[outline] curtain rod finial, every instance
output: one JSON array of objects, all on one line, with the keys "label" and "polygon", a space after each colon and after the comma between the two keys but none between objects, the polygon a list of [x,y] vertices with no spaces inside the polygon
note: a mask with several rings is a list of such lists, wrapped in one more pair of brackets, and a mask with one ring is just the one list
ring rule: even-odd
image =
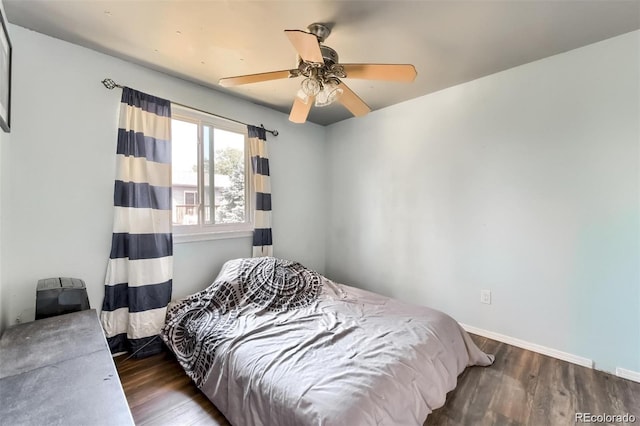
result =
[{"label": "curtain rod finial", "polygon": [[279,132],[276,130],[270,130],[266,129],[264,125],[262,124],[260,124],[260,127],[266,131],[266,132],[270,133],[274,136],[278,136]]},{"label": "curtain rod finial", "polygon": [[108,78],[102,80],[103,85],[108,89],[110,90],[118,86],[112,79]]}]

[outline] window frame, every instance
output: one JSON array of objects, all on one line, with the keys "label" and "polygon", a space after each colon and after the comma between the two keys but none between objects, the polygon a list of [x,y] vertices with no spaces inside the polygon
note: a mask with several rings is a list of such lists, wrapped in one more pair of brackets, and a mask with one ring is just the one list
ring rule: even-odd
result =
[{"label": "window frame", "polygon": [[[198,128],[197,137],[197,181],[196,196],[198,215],[198,224],[186,225],[172,224],[174,243],[222,239],[252,237],[254,228],[253,219],[254,189],[250,171],[251,167],[248,132],[246,126],[192,109],[174,104],[172,108],[172,119],[196,124]],[[205,194],[204,151],[207,144],[204,139],[204,126],[210,126],[212,138],[216,129],[242,134],[244,138],[245,212],[245,222],[239,223],[218,224],[214,223],[208,224],[204,223],[205,213],[204,198]],[[209,195],[211,203],[215,203],[215,188]],[[215,139],[212,145],[211,157],[215,151]],[[212,212],[215,218],[215,207]],[[214,174],[211,170],[210,174],[213,178]]]}]

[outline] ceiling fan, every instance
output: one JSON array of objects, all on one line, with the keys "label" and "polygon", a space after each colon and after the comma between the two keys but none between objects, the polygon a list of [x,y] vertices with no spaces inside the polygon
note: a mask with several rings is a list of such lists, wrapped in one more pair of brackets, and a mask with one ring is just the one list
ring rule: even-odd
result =
[{"label": "ceiling fan", "polygon": [[371,111],[368,105],[349,88],[341,79],[348,78],[405,82],[412,82],[417,74],[414,66],[410,64],[339,64],[336,50],[322,44],[332,31],[326,24],[315,23],[308,26],[309,32],[297,30],[284,30],[287,36],[298,54],[297,68],[292,69],[224,78],[220,79],[219,84],[225,87],[301,76],[305,77],[296,96],[290,113],[289,120],[296,123],[304,123],[312,106],[325,106],[338,101],[357,117],[365,115]]}]

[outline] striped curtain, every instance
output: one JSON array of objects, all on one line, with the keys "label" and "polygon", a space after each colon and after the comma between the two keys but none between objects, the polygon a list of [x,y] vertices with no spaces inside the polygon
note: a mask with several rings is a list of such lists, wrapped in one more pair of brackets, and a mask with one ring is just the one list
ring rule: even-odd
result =
[{"label": "striped curtain", "polygon": [[271,194],[269,170],[269,162],[266,144],[266,132],[264,128],[248,125],[248,131],[252,169],[253,184],[256,196],[255,200],[254,219],[253,252],[253,257],[268,256],[273,256],[271,220]]},{"label": "striped curtain", "polygon": [[112,353],[131,352],[137,357],[148,356],[162,351],[162,341],[157,337],[165,319],[166,307],[171,297],[172,286],[173,254],[171,215],[171,106],[169,101],[145,94],[125,87],[121,99],[116,159],[117,166],[114,195],[114,220],[111,251],[105,281],[105,294],[101,316],[101,321]]}]

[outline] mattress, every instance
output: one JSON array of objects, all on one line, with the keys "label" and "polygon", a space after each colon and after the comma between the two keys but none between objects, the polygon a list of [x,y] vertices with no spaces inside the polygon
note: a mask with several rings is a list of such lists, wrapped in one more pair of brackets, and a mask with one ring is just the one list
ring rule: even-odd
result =
[{"label": "mattress", "polygon": [[422,425],[430,412],[444,404],[447,392],[455,388],[458,375],[467,367],[474,365],[487,366],[493,362],[493,357],[482,352],[453,318],[429,307],[408,304],[364,290],[336,283],[296,263],[273,258],[236,259],[226,263],[218,277],[211,286],[175,305],[169,310],[162,336],[190,377],[233,425],[349,425]]}]

